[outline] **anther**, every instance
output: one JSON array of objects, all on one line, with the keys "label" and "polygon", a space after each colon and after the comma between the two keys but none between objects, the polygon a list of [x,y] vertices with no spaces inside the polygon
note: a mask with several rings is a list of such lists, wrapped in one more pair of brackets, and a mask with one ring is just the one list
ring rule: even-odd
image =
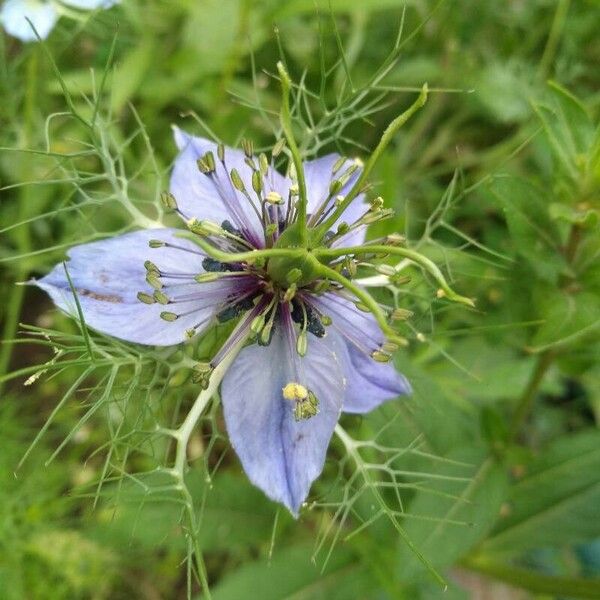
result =
[{"label": "anther", "polygon": [[163,191],[160,195],[160,199],[165,209],[172,210],[177,210],[178,206],[175,197],[171,193],[167,191]]},{"label": "anther", "polygon": [[318,414],[318,410],[319,402],[314,393],[301,384],[295,382],[291,382],[282,388],[282,392],[284,399],[295,403],[294,410],[294,416],[296,421],[308,419]]},{"label": "anther", "polygon": [[158,274],[160,273],[160,271],[156,265],[151,261],[147,259],[144,263],[144,265],[145,269],[150,272],[150,271],[154,272]]},{"label": "anther", "polygon": [[285,202],[284,201],[282,197],[279,193],[275,191],[272,191],[267,194],[265,199],[267,203],[274,205],[281,205]]},{"label": "anther", "polygon": [[150,248],[158,248],[166,246],[166,244],[164,241],[156,239],[151,239],[153,240],[149,240],[148,244]]},{"label": "anther", "polygon": [[297,337],[296,346],[297,353],[302,357],[306,355],[308,347],[308,341],[306,331],[301,331]]},{"label": "anther", "polygon": [[335,175],[342,167],[346,161],[347,160],[345,157],[341,157],[336,160],[336,161],[333,166],[332,170],[332,174]]},{"label": "anther", "polygon": [[285,138],[281,138],[281,139],[277,141],[273,147],[272,152],[271,152],[273,157],[275,158],[276,157],[282,152],[284,148],[286,143]]},{"label": "anther", "polygon": [[390,361],[392,357],[391,356],[391,355],[386,352],[380,350],[376,350],[372,352],[370,356],[377,362],[386,363]]},{"label": "anther", "polygon": [[377,272],[383,275],[385,275],[391,277],[395,276],[397,272],[395,268],[389,265],[383,264],[382,265],[378,265],[374,267]]},{"label": "anther", "polygon": [[153,296],[156,302],[163,305],[166,305],[170,303],[170,300],[167,295],[162,292],[159,290],[155,290],[153,294]]},{"label": "anther", "polygon": [[215,171],[216,166],[215,165],[214,155],[213,155],[212,151],[208,151],[205,155],[197,160],[197,164],[199,169],[202,173],[207,175]]},{"label": "anther", "polygon": [[152,295],[148,294],[144,292],[138,292],[137,295],[138,300],[146,304],[150,305],[155,303],[155,300]]},{"label": "anther", "polygon": [[254,152],[253,145],[252,141],[251,141],[247,139],[242,139],[241,142],[241,146],[246,156],[246,157],[250,158],[253,156]]},{"label": "anther", "polygon": [[253,171],[252,176],[252,187],[256,194],[260,194],[262,191],[262,180],[261,173],[258,171]]},{"label": "anther", "polygon": [[225,146],[221,143],[220,142],[217,146],[217,156],[220,162],[224,162],[225,156]]},{"label": "anther", "polygon": [[385,244],[396,246],[402,244],[406,241],[405,237],[401,235],[396,233],[393,233],[386,236],[384,242],[385,240]]},{"label": "anther", "polygon": [[154,271],[148,271],[146,277],[146,282],[153,288],[157,290],[162,288],[163,286],[162,282],[160,281],[158,273]]},{"label": "anther", "polygon": [[384,202],[383,197],[379,196],[377,197],[371,201],[370,206],[370,210],[373,211],[381,210],[384,206]]},{"label": "anther", "polygon": [[193,218],[187,221],[187,225],[190,231],[198,235],[206,236],[213,235],[218,236],[222,235],[224,230],[218,224],[208,220],[201,221],[195,218]]},{"label": "anther", "polygon": [[392,311],[391,316],[392,321],[400,321],[398,320],[404,321],[412,317],[414,314],[413,312],[406,309],[401,308],[397,308]]},{"label": "anther", "polygon": [[178,319],[179,315],[176,314],[176,313],[164,311],[160,313],[160,318],[168,322],[172,322]]},{"label": "anther", "polygon": [[232,169],[230,173],[230,178],[233,185],[235,189],[241,192],[246,192],[245,186],[241,177],[236,169]]},{"label": "anther", "polygon": [[269,164],[267,157],[263,152],[259,156],[259,170],[262,176],[266,176],[267,172],[268,172]]}]

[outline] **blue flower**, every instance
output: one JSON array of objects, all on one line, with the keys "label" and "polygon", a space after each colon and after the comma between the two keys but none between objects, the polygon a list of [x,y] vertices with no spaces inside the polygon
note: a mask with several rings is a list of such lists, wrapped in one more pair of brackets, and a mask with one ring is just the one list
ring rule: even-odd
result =
[{"label": "blue flower", "polygon": [[[287,269],[274,258],[254,260],[253,253],[264,256],[295,230],[297,185],[293,170],[287,177],[277,172],[265,155],[255,156],[249,143],[243,144],[244,151],[226,148],[175,129],[175,139],[180,151],[175,163],[165,204],[177,211],[192,232],[200,235],[197,243],[176,229],[150,229],[75,247],[69,253],[68,270],[88,327],[139,344],[170,345],[181,343],[220,321],[239,319],[236,328],[210,363],[198,365],[197,378],[205,386],[214,368],[244,340],[252,340],[239,353],[222,380],[221,393],[226,426],[233,445],[250,480],[274,500],[282,503],[296,516],[312,484],[322,470],[329,441],[342,411],[362,414],[393,398],[410,392],[410,386],[388,361],[390,346],[373,314],[357,309],[357,299],[339,283],[317,274],[304,279],[302,269]],[[331,214],[338,198],[349,190],[360,174],[360,164],[333,154],[304,163],[308,224],[314,228]],[[330,248],[362,244],[372,208],[360,193],[344,213],[345,223],[327,234],[323,243]],[[37,282],[63,311],[76,315],[74,298],[62,264]],[[222,261],[214,256],[234,252],[237,260]],[[342,274],[344,266],[339,260],[328,265]]]},{"label": "blue flower", "polygon": [[83,10],[107,9],[120,1],[118,0],[6,0],[0,9],[0,22],[7,33],[25,42],[33,41],[37,39],[28,19],[42,39],[46,38],[56,23],[64,6],[69,6]]}]

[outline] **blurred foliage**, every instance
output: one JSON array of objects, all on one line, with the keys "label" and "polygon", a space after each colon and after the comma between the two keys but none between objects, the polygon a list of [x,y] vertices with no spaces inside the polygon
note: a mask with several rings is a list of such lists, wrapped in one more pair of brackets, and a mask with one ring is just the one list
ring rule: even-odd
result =
[{"label": "blurred foliage", "polygon": [[[175,153],[170,127],[174,123],[198,134],[212,133],[232,145],[245,135],[267,148],[278,128],[279,86],[272,74],[282,53],[299,87],[296,127],[306,155],[336,150],[364,156],[425,80],[433,90],[430,101],[387,150],[372,180],[397,218],[373,228],[372,237],[395,230],[445,268],[456,288],[477,299],[477,311],[465,311],[433,297],[415,267],[404,266],[411,279],[398,295],[382,291],[380,300],[414,312],[404,329],[412,344],[396,361],[415,388],[411,399],[386,404],[367,418],[343,417],[347,437],[333,440],[326,469],[298,523],[262,496],[246,479],[228,445],[217,403],[212,406],[191,441],[192,468],[185,481],[198,517],[199,542],[213,598],[478,598],[466,570],[525,589],[534,597],[600,598],[600,519],[600,361],[600,71],[600,6],[596,0],[505,2],[402,0],[224,0],[122,0],[121,6],[73,21],[62,18],[44,47],[2,37],[0,73],[0,249],[3,344],[0,348],[0,597],[8,600],[79,598],[183,598],[200,594],[189,559],[191,552],[176,487],[161,467],[171,450],[155,427],[178,419],[197,391],[189,383],[190,356],[206,354],[214,339],[183,350],[150,352],[93,335],[88,339],[36,289],[13,284],[46,273],[70,245],[161,219],[156,203]],[[401,29],[400,62],[373,85],[373,78],[394,46]],[[370,86],[368,100],[343,105],[362,86]],[[449,583],[446,593],[432,575],[434,568]],[[425,569],[414,548],[432,565]]]}]

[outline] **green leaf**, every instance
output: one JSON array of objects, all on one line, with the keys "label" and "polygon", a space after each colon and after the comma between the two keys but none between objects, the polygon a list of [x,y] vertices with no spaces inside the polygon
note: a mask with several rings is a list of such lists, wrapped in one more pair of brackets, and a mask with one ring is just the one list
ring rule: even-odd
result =
[{"label": "green leaf", "polygon": [[332,555],[324,571],[310,560],[315,546],[311,544],[303,544],[281,549],[276,546],[271,561],[267,558],[247,563],[223,578],[219,584],[212,590],[213,600],[238,600],[242,598],[260,598],[260,600],[279,600],[292,597],[296,600],[344,600],[348,598],[372,597],[374,582],[370,580],[363,567],[355,559],[349,550],[338,548]]},{"label": "green leaf", "polygon": [[[441,480],[435,485],[428,485],[439,494],[419,490],[407,511],[412,515],[422,515],[435,518],[439,521],[421,520],[411,517],[405,524],[407,534],[419,549],[436,568],[441,569],[452,564],[471,549],[493,525],[498,516],[508,490],[508,484],[505,468],[490,457],[483,456],[480,450],[473,448],[452,453],[448,458],[468,462],[478,465],[473,472],[456,465],[448,464],[440,475],[471,478],[468,482],[447,480]],[[424,575],[423,568],[406,547],[401,546],[398,563],[402,580],[414,580]]]},{"label": "green leaf", "polygon": [[141,39],[140,43],[134,48],[116,68],[111,87],[111,108],[116,112],[120,111],[137,91],[144,81],[145,75],[152,63],[156,54],[156,46],[153,38],[147,37]]},{"label": "green leaf", "polygon": [[508,502],[509,512],[497,525],[489,538],[481,547],[486,552],[518,553],[528,549],[575,543],[600,537],[600,520],[597,515],[600,504],[600,431],[591,431],[576,435],[564,437],[541,453],[528,467],[527,475],[512,487]]},{"label": "green leaf", "polygon": [[583,159],[589,151],[593,141],[594,129],[588,113],[582,103],[574,96],[556,83],[550,83],[551,105],[535,104],[534,107],[541,121],[555,157],[572,180],[577,180],[585,163]]},{"label": "green leaf", "polygon": [[554,283],[563,267],[563,261],[558,251],[561,242],[557,227],[550,218],[549,209],[552,199],[549,193],[521,179],[514,177],[495,178],[491,186],[491,191],[501,204],[511,236],[511,240],[517,253],[526,259],[533,271],[542,279]]},{"label": "green leaf", "polygon": [[540,352],[552,347],[570,345],[587,336],[597,335],[600,330],[600,302],[597,294],[592,291],[584,291],[573,293],[548,287],[538,290],[539,294],[537,305],[540,317],[546,321],[539,329],[531,342],[530,352]]}]

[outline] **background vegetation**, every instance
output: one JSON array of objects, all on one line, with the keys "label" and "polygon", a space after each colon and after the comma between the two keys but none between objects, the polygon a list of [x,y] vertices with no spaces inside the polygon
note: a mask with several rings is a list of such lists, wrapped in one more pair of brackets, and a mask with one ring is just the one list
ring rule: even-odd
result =
[{"label": "background vegetation", "polygon": [[[0,92],[0,237],[2,345],[0,349],[0,597],[6,600],[88,598],[183,598],[200,594],[191,557],[197,540],[214,599],[262,598],[600,598],[600,261],[599,4],[596,0],[504,2],[404,0],[319,0],[125,0],[115,9],[60,22],[44,46],[1,37]],[[398,214],[393,223],[378,225],[372,236],[396,229],[446,270],[456,289],[478,300],[472,312],[434,298],[418,270],[405,265],[408,280],[394,298],[384,290],[380,299],[414,311],[404,330],[412,344],[397,360],[416,390],[412,398],[387,404],[365,418],[343,417],[345,436],[333,440],[326,469],[297,523],[249,484],[228,444],[216,402],[190,441],[191,468],[183,491],[164,479],[173,448],[155,427],[176,423],[197,392],[185,366],[215,343],[213,337],[175,353],[125,345],[91,333],[82,336],[77,324],[58,313],[40,290],[13,284],[45,274],[73,244],[141,226],[161,217],[156,201],[175,155],[170,124],[235,143],[244,135],[267,147],[275,141],[279,93],[274,64],[283,56],[296,83],[296,126],[306,156],[337,150],[365,157],[389,121],[410,103],[425,80],[433,90],[429,102],[401,132],[378,166],[373,187]],[[186,510],[200,528],[197,538],[190,534]],[[407,544],[407,538],[430,563],[427,568]]]}]

